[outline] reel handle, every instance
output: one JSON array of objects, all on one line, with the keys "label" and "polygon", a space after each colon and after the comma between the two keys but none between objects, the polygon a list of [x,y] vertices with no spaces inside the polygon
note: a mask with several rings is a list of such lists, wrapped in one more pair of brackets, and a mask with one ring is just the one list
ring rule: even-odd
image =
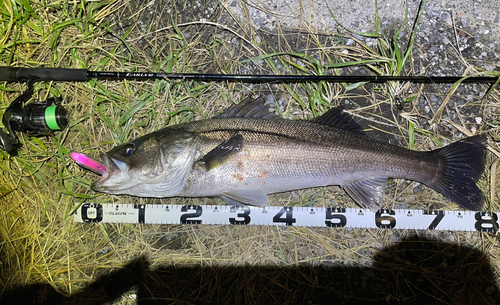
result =
[{"label": "reel handle", "polygon": [[55,68],[30,68],[8,67],[0,67],[0,81],[18,81],[16,82],[26,81],[30,79],[38,81],[89,81],[88,70],[84,69],[77,69]]}]

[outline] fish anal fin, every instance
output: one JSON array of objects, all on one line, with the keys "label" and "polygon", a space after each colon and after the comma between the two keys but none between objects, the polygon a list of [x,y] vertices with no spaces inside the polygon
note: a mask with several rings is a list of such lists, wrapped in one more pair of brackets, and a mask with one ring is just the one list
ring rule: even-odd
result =
[{"label": "fish anal fin", "polygon": [[242,135],[237,135],[232,137],[224,141],[209,152],[202,158],[198,162],[205,165],[206,170],[208,171],[218,166],[223,163],[226,158],[231,155],[237,153],[242,149],[244,140]]},{"label": "fish anal fin", "polygon": [[385,194],[385,190],[387,183],[387,178],[373,178],[375,179],[364,180],[345,185],[343,187],[350,197],[358,204],[364,208],[368,208],[373,211],[377,211],[382,206],[383,200]]},{"label": "fish anal fin", "polygon": [[359,124],[355,122],[352,116],[345,112],[343,112],[343,109],[340,105],[339,107],[330,109],[322,115],[313,119],[312,118],[312,122],[323,125],[325,125],[339,129],[345,130],[351,132],[360,134],[364,134],[363,129]]},{"label": "fish anal fin", "polygon": [[247,205],[260,206],[266,206],[268,201],[268,197],[266,193],[261,189],[254,189],[248,190],[232,190],[223,192],[219,197],[225,201],[229,205],[234,205],[239,207],[243,207]]}]

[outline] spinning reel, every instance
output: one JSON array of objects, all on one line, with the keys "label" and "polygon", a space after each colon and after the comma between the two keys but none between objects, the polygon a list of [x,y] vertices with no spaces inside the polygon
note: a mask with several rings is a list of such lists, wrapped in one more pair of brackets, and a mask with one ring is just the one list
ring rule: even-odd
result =
[{"label": "spinning reel", "polygon": [[7,133],[0,128],[0,148],[12,155],[16,155],[19,144],[19,140],[15,132],[22,132],[26,133],[30,136],[46,136],[53,135],[53,131],[65,129],[68,124],[68,112],[64,107],[60,105],[60,98],[50,98],[43,102],[34,102],[24,105],[31,97],[33,93],[34,80],[29,78],[26,82],[27,86],[26,91],[14,100],[4,113],[1,121],[7,130]]}]

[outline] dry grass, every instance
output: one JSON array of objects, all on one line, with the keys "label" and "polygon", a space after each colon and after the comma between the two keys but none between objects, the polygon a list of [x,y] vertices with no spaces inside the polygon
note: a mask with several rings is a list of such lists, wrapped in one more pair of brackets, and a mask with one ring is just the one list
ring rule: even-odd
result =
[{"label": "dry grass", "polygon": [[[227,277],[230,282],[235,270],[222,268],[232,266],[288,267],[321,265],[355,267],[372,267],[374,253],[416,232],[373,230],[340,230],[301,228],[212,226],[162,226],[107,224],[85,225],[74,223],[70,214],[76,204],[84,202],[156,203],[161,201],[98,194],[89,189],[96,176],[81,169],[69,160],[68,152],[77,151],[96,156],[116,145],[166,125],[210,117],[249,94],[272,94],[277,101],[283,96],[282,113],[287,118],[311,117],[348,99],[347,111],[364,120],[365,127],[373,129],[372,135],[420,150],[435,149],[439,143],[453,142],[457,130],[466,136],[489,130],[491,135],[486,173],[479,184],[488,196],[487,211],[500,211],[497,175],[500,154],[498,120],[484,121],[478,128],[468,116],[472,108],[486,119],[499,114],[500,98],[496,90],[483,99],[479,96],[461,106],[446,105],[440,113],[426,113],[414,104],[404,112],[397,111],[393,105],[395,94],[408,99],[428,99],[432,94],[443,100],[447,94],[445,87],[404,84],[350,86],[346,84],[256,84],[149,81],[93,81],[86,83],[38,83],[34,99],[42,100],[51,95],[61,95],[71,115],[71,127],[53,137],[36,140],[21,134],[22,147],[18,158],[11,158],[5,153],[0,154],[0,260],[0,285],[6,290],[34,283],[47,283],[65,295],[75,293],[103,274],[140,256],[148,257],[152,268],[195,266],[219,268],[219,278]],[[359,41],[350,46],[341,45],[351,34],[323,32],[304,21],[299,30],[283,28],[278,23],[274,33],[263,34],[246,25],[244,17],[222,26],[220,19],[230,17],[223,5],[217,5],[210,20],[200,20],[194,2],[174,2],[140,5],[132,1],[97,2],[55,2],[44,7],[41,1],[31,1],[31,9],[16,2],[6,1],[1,6],[0,59],[2,66],[87,68],[100,71],[157,71],[191,73],[328,73],[359,73],[363,68],[352,70],[342,69],[342,63],[356,61],[368,64],[370,72],[414,74],[413,64],[421,59],[410,55],[404,69],[396,72],[389,67],[394,62],[389,53],[383,54]],[[413,193],[414,185],[400,179],[390,183],[385,201],[388,207],[396,207],[404,201],[409,208],[459,208],[426,187],[418,194]],[[329,206],[334,200],[342,205],[356,206],[337,186],[270,196],[272,205],[287,204]],[[487,253],[498,275],[500,249],[496,236],[477,233],[420,232],[419,234],[458,245],[469,245]],[[2,112],[23,89],[22,84],[1,84],[0,105]],[[289,292],[289,300],[300,301],[286,281],[285,272],[268,280]],[[452,53],[465,72],[481,71],[458,53]],[[213,203],[212,199],[185,199],[173,198],[161,202]],[[439,120],[453,109],[462,124]],[[421,123],[420,118],[436,122],[435,128],[428,130]],[[306,282],[314,277],[312,273],[295,279]],[[192,298],[183,301],[198,303],[200,299]],[[124,298],[120,302],[128,305],[132,299]],[[315,288],[321,287],[318,281],[309,285]],[[281,52],[287,55],[265,56]],[[489,88],[481,85],[483,93]]]}]

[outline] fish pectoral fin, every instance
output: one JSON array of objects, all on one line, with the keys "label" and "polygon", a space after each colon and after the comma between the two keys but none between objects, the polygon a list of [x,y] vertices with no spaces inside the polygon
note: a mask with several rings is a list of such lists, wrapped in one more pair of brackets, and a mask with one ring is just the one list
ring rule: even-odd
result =
[{"label": "fish pectoral fin", "polygon": [[251,205],[256,206],[266,206],[268,201],[268,197],[266,193],[261,189],[255,189],[251,190],[234,190],[223,192],[219,197],[225,201],[229,205],[234,205],[238,207],[241,206]]},{"label": "fish pectoral fin", "polygon": [[377,211],[382,206],[383,200],[385,194],[385,190],[387,183],[387,178],[374,178],[376,179],[364,180],[342,186],[348,194],[355,202],[364,208],[368,208],[373,211]]},{"label": "fish pectoral fin", "polygon": [[224,141],[209,152],[202,158],[198,162],[205,165],[207,171],[208,171],[222,164],[227,157],[235,153],[237,153],[242,149],[244,140],[242,135],[238,134],[238,135],[232,137]]}]

